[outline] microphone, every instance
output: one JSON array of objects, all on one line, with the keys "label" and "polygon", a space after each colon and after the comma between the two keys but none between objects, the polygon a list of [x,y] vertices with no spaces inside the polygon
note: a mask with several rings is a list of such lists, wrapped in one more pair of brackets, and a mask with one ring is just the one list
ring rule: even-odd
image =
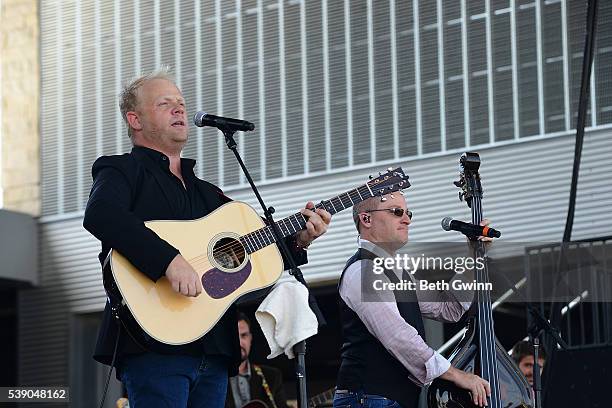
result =
[{"label": "microphone", "polygon": [[474,237],[482,236],[494,238],[498,238],[501,236],[501,232],[489,227],[476,225],[469,223],[461,222],[463,221],[454,220],[450,217],[445,217],[441,222],[442,228],[446,231],[454,230],[460,232],[469,237]]},{"label": "microphone", "polygon": [[214,127],[224,131],[224,130],[237,131],[251,131],[255,129],[255,125],[252,123],[247,121],[236,119],[223,117],[212,115],[202,111],[198,111],[194,116],[194,124],[198,127]]}]

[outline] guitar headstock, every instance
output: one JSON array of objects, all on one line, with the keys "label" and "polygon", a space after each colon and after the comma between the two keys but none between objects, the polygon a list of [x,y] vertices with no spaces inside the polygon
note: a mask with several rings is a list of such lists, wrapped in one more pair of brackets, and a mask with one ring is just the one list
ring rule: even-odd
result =
[{"label": "guitar headstock", "polygon": [[464,200],[471,209],[473,197],[482,198],[482,187],[480,181],[479,169],[481,161],[478,153],[474,152],[465,152],[460,159],[460,179],[453,184],[461,189],[459,196],[460,201]]},{"label": "guitar headstock", "polygon": [[370,176],[371,180],[366,184],[374,196],[382,196],[405,189],[410,187],[409,177],[404,173],[403,168],[399,167],[395,169],[390,168],[384,173],[380,172],[378,177],[374,178]]}]

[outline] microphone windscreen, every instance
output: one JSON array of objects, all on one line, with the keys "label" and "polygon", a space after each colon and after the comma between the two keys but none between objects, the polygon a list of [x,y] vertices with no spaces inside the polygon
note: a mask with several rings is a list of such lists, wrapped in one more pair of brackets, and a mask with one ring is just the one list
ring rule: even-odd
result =
[{"label": "microphone windscreen", "polygon": [[452,218],[450,217],[446,217],[442,219],[441,224],[442,228],[446,231],[450,231],[451,229],[450,225],[452,220]]},{"label": "microphone windscreen", "polygon": [[194,119],[193,117],[194,124],[198,127],[202,127],[204,126],[203,121],[204,117],[208,114],[207,113],[202,111],[199,111],[194,114]]}]

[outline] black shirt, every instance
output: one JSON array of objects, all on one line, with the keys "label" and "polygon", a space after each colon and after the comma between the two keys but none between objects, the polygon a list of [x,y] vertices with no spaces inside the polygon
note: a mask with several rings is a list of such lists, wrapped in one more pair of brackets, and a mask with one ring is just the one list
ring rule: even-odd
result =
[{"label": "black shirt", "polygon": [[[181,158],[181,170],[185,186],[170,170],[168,157],[162,153],[148,148],[135,146],[131,153],[118,156],[104,156],[95,161],[92,169],[93,183],[84,218],[84,227],[102,242],[102,249],[99,258],[102,265],[111,247],[121,253],[139,270],[155,281],[163,276],[169,264],[179,251],[144,225],[144,221],[157,220],[188,220],[201,218],[220,206],[230,201],[219,188],[196,177],[193,171],[195,160]],[[124,336],[120,341],[119,351],[120,355],[152,350],[157,352],[199,355],[203,353],[224,356],[239,364],[240,356],[235,309],[231,307],[213,328],[198,341],[182,346],[170,346],[153,341],[140,330],[143,341],[137,336]],[[110,363],[118,328],[111,316],[109,306],[107,302],[94,358],[106,364]],[[296,261],[301,264],[306,262],[305,251],[295,251]]]}]

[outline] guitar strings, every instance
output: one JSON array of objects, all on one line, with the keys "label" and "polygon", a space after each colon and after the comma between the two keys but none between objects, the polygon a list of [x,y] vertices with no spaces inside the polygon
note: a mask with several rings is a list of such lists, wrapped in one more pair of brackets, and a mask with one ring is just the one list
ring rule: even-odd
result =
[{"label": "guitar strings", "polygon": [[[248,238],[256,244],[256,250],[272,244],[275,240],[267,244],[266,237],[270,238],[271,226],[267,225],[266,226],[246,234],[230,242],[213,249],[213,251],[219,251],[223,252],[232,251],[238,251],[250,249]],[[334,210],[336,209],[332,202],[335,198],[345,207],[341,209],[348,208],[342,200],[341,195],[347,195],[352,203],[363,201],[363,195],[358,191],[361,189],[367,189],[366,184],[357,188],[341,194],[327,201],[331,203]],[[299,216],[301,216],[304,223],[308,221],[302,213],[296,213],[277,222],[282,233],[284,233],[282,227],[284,225],[288,233],[286,236],[290,235],[290,231],[287,225],[288,221],[293,228],[293,223],[291,220],[292,216],[300,227],[300,230],[295,231],[296,233],[304,229],[300,223]],[[209,257],[207,253],[186,260],[193,265],[201,265],[208,262]],[[315,209],[326,208],[322,202],[315,205]],[[374,197],[368,190],[363,193],[369,198]]]},{"label": "guitar strings", "polygon": [[[231,242],[222,245],[213,249],[213,251],[217,251],[226,252],[230,250],[235,251],[241,251],[244,249],[246,253],[250,246],[247,240],[250,237],[252,241],[260,245],[262,244],[259,237],[255,234],[264,234],[264,230],[266,234],[270,234],[271,228],[270,226],[264,227],[246,234],[238,238],[234,238]],[[291,232],[285,224],[292,217],[296,218],[301,215],[305,221],[304,215],[300,213],[296,213],[278,222],[280,231],[283,233],[282,225],[284,225],[288,233]],[[199,255],[195,257],[187,260],[191,262],[197,262],[201,259],[208,259],[208,255]],[[265,236],[261,238],[265,245],[260,246],[263,247],[272,244],[273,241],[269,243],[266,243]],[[300,227],[299,220],[296,221]],[[293,223],[291,223],[292,227]]]},{"label": "guitar strings", "polygon": [[[251,232],[218,247],[212,250],[224,252],[230,251],[239,252],[243,250],[246,253],[252,253],[275,242],[274,237],[270,235],[272,227],[268,225],[257,230]],[[330,203],[333,208],[326,208],[323,201],[315,205],[315,209],[323,208],[329,211],[333,214],[339,212],[334,205],[333,200],[339,201],[341,205],[341,210],[350,207],[348,204],[345,204],[341,196],[346,195],[353,206],[356,202],[360,202],[364,200],[364,196],[368,198],[374,197],[369,186],[370,182],[361,186],[343,193],[326,201]],[[301,213],[296,213],[291,216],[285,218],[277,223],[282,234],[284,234],[282,227],[284,226],[287,231],[287,236],[291,234],[287,221],[295,229],[291,218],[293,217],[300,228],[296,233],[304,229],[302,223],[306,223],[308,219]],[[186,260],[193,266],[199,266],[210,263],[208,254],[203,254]],[[265,238],[272,239],[272,241],[268,243]],[[255,243],[255,247],[251,245],[249,240]],[[302,222],[297,218],[301,216]]]},{"label": "guitar strings", "polygon": [[[345,195],[349,197],[349,201],[353,204],[357,201],[358,202],[363,201],[363,196],[366,195],[369,199],[372,195],[366,185],[364,185],[357,188],[341,194],[327,201],[332,205],[334,211],[338,212],[333,203],[334,199],[341,203],[344,209],[350,207],[342,200],[341,196]],[[302,213],[296,213],[291,216],[285,218],[277,223],[279,225],[282,233],[282,226],[285,226],[288,234],[288,235],[292,233],[287,226],[288,221],[293,228],[292,216],[301,228],[293,232],[298,232],[304,228],[297,217],[301,217],[304,224],[308,221]],[[240,238],[244,240],[249,238],[260,245],[259,238],[256,234],[264,234],[264,230],[268,237],[270,236],[271,228],[269,225],[246,234]],[[231,244],[226,244],[226,245],[218,248],[219,249],[230,249],[227,245],[231,246],[231,250],[235,249],[241,245]],[[325,208],[324,203],[322,202],[315,205],[315,209]],[[264,235],[264,247],[274,242],[266,243]],[[363,195],[360,192],[361,188],[365,190]]]}]

